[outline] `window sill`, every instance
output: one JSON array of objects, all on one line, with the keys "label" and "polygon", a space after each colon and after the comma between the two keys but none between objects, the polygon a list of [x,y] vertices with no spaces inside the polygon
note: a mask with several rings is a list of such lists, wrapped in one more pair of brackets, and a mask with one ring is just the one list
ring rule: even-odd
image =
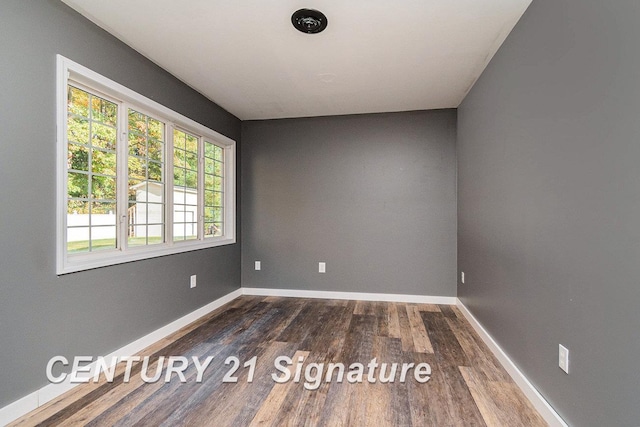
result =
[{"label": "window sill", "polygon": [[228,245],[236,243],[236,238],[222,238],[185,242],[178,242],[171,244],[160,244],[154,247],[129,248],[126,253],[120,250],[115,250],[96,252],[89,254],[68,255],[61,265],[57,265],[57,275],[61,275],[136,261],[155,258],[169,255]]}]

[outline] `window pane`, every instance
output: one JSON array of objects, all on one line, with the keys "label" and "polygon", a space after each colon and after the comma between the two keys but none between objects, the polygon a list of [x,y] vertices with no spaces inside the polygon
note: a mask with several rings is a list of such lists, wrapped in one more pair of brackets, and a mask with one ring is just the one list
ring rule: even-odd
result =
[{"label": "window pane", "polygon": [[116,249],[116,226],[97,226],[95,227],[91,227],[90,231],[91,233],[91,238],[90,242],[91,246],[89,250],[94,251],[110,249]]},{"label": "window pane", "polygon": [[205,190],[204,197],[204,202],[205,206],[210,206],[210,207],[214,206],[213,203],[213,193],[214,192]]},{"label": "window pane", "polygon": [[214,161],[214,175],[221,177],[223,176],[223,164],[220,162],[216,161],[215,163]]},{"label": "window pane", "polygon": [[68,113],[78,115],[88,118],[89,116],[89,94],[86,92],[76,88],[72,86],[68,86]]},{"label": "window pane", "polygon": [[163,171],[162,163],[159,162],[149,161],[148,168],[148,177],[150,181],[162,182],[163,180],[163,176],[162,169]]},{"label": "window pane", "polygon": [[[115,212],[116,206],[115,202],[93,202],[90,207],[92,216],[91,219],[91,225],[116,225],[116,217]],[[99,217],[95,216],[97,215],[102,215]]]},{"label": "window pane", "polygon": [[128,242],[129,246],[137,246],[162,243],[164,242],[163,234],[164,226],[164,204],[154,203],[130,202],[128,212]]},{"label": "window pane", "polygon": [[209,174],[213,174],[214,172],[214,161],[210,159],[205,158],[205,173]]},{"label": "window pane", "polygon": [[215,146],[214,149],[214,159],[219,161],[223,161],[223,150],[221,147],[217,146]]},{"label": "window pane", "polygon": [[[146,230],[146,226],[140,217],[144,217],[146,214],[146,204],[137,202],[129,202],[127,213],[127,218],[128,222],[127,229],[128,246],[137,246],[146,244],[146,237],[144,237]],[[142,234],[143,239],[137,238]]]},{"label": "window pane", "polygon": [[146,182],[134,179],[128,179],[128,196],[129,201],[134,201],[138,200],[138,191],[146,191]]},{"label": "window pane", "polygon": [[186,144],[186,133],[176,129],[174,129],[174,134],[173,141],[174,149],[178,149],[185,150]]},{"label": "window pane", "polygon": [[90,243],[90,227],[67,227],[67,250],[69,254],[76,253],[89,252],[90,248],[89,241]]},{"label": "window pane", "polygon": [[68,129],[67,130],[68,141],[89,145],[89,137],[90,131],[89,120],[87,119],[71,116],[69,116],[67,122]]},{"label": "window pane", "polygon": [[68,146],[68,155],[67,168],[70,169],[82,171],[89,171],[89,150],[87,147],[74,144],[70,143]]},{"label": "window pane", "polygon": [[209,207],[205,207],[204,210],[204,216],[205,222],[209,222],[213,221],[213,208]]},{"label": "window pane", "polygon": [[197,189],[197,171],[186,171],[185,176],[185,183],[186,187],[195,189],[196,187]]},{"label": "window pane", "polygon": [[144,157],[146,154],[146,140],[145,136],[133,132],[129,132],[128,137],[128,147],[129,155],[136,156]]},{"label": "window pane", "polygon": [[128,128],[130,132],[138,132],[142,134],[147,134],[147,122],[146,124],[147,117],[141,113],[134,111],[136,110],[129,109],[128,114]]},{"label": "window pane", "polygon": [[155,160],[161,162],[163,161],[163,142],[151,139],[148,142],[148,146],[147,148],[150,159]]},{"label": "window pane", "polygon": [[193,240],[197,239],[197,232],[198,226],[197,222],[191,222],[185,224],[185,240]]},{"label": "window pane", "polygon": [[223,220],[223,208],[214,208],[213,211],[213,221],[216,222],[222,222]]},{"label": "window pane", "polygon": [[205,176],[205,188],[213,188],[215,182],[214,180],[214,176],[207,174]]},{"label": "window pane", "polygon": [[223,208],[219,208],[207,207],[205,209],[205,221],[208,222],[223,222]]},{"label": "window pane", "polygon": [[190,170],[197,171],[198,161],[198,159],[197,154],[193,153],[187,152],[185,156],[185,167]]},{"label": "window pane", "polygon": [[[91,185],[92,197],[93,199],[112,200],[116,200],[116,179],[107,177],[99,176],[92,176]],[[115,213],[115,207],[114,210]]]},{"label": "window pane", "polygon": [[214,180],[213,189],[216,191],[222,192],[224,191],[223,182],[223,178],[221,177],[215,177]]},{"label": "window pane", "polygon": [[115,150],[116,142],[116,129],[112,127],[92,122],[92,137],[91,144],[95,147],[104,148],[110,150]]},{"label": "window pane", "polygon": [[164,242],[164,226],[160,225],[149,225],[147,228],[147,244],[158,244]]},{"label": "window pane", "polygon": [[186,142],[185,147],[186,151],[193,153],[197,153],[198,152],[197,145],[197,139],[194,135],[186,134]]},{"label": "window pane", "polygon": [[205,141],[205,157],[210,158],[214,158],[214,145],[211,143],[207,141],[206,143]]},{"label": "window pane", "polygon": [[142,236],[135,236],[129,235],[127,238],[129,247],[146,246],[147,244],[146,230],[146,226],[139,226],[139,228],[143,230],[142,232]]},{"label": "window pane", "polygon": [[90,231],[91,235],[90,246],[91,251],[110,249],[116,249],[116,226],[115,203],[105,203],[95,202],[91,204],[91,226]]},{"label": "window pane", "polygon": [[73,200],[69,200],[67,203],[67,211],[68,215],[67,222],[68,227],[89,226],[90,224],[88,215],[81,215],[89,213],[89,202],[85,201]]},{"label": "window pane", "polygon": [[174,148],[174,154],[173,159],[174,167],[178,167],[183,168],[186,166],[185,159],[186,152],[182,150]]},{"label": "window pane", "polygon": [[185,200],[185,204],[187,207],[192,206],[190,207],[197,206],[198,202],[198,195],[197,190],[189,188],[187,188],[184,194]]},{"label": "window pane", "polygon": [[182,168],[174,167],[174,187],[184,187],[185,185],[185,175],[186,171]]},{"label": "window pane", "polygon": [[129,156],[128,163],[128,174],[130,179],[146,180],[147,176],[146,175],[146,161],[137,157]]},{"label": "window pane", "polygon": [[89,197],[89,180],[90,175],[81,173],[69,172],[67,178],[67,191],[68,197],[73,198],[85,198],[85,199]]},{"label": "window pane", "polygon": [[148,224],[156,225],[160,225],[164,223],[164,204],[156,203],[148,203],[147,210],[148,220]]},{"label": "window pane", "polygon": [[148,133],[149,137],[159,140],[164,141],[164,123],[154,119],[148,117]]},{"label": "window pane", "polygon": [[148,226],[148,234],[150,242],[156,243],[160,243],[163,242],[164,229],[163,225],[156,224],[152,224]]},{"label": "window pane", "polygon": [[97,122],[101,122],[112,126],[116,126],[117,110],[117,105],[113,103],[96,96],[92,96],[91,106],[92,104],[91,116],[92,120]]},{"label": "window pane", "polygon": [[116,152],[109,152],[96,149],[92,149],[92,155],[91,168],[92,173],[101,174],[112,176],[116,176]]},{"label": "window pane", "polygon": [[186,202],[186,196],[185,191],[181,190],[176,191],[175,188],[177,187],[174,187],[174,192],[173,196],[174,206],[176,206],[180,207],[180,205],[184,205]]}]

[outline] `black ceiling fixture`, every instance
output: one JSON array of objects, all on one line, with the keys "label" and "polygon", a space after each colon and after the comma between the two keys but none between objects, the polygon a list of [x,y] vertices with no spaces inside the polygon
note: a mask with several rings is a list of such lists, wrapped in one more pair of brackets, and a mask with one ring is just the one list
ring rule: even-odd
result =
[{"label": "black ceiling fixture", "polygon": [[325,15],[319,11],[311,9],[301,9],[295,12],[294,12],[291,18],[292,23],[295,28],[302,32],[310,34],[318,33],[324,30],[327,26],[328,21]]}]

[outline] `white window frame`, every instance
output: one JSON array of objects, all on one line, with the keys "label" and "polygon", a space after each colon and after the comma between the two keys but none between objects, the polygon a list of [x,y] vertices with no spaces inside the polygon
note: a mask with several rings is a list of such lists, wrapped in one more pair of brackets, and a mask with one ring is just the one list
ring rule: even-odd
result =
[{"label": "white window frame", "polygon": [[[57,55],[57,203],[57,253],[56,270],[58,275],[173,254],[236,243],[236,145],[235,141],[123,86],[61,55]],[[116,233],[119,244],[117,249],[78,254],[67,253],[67,105],[67,86],[75,83],[95,94],[118,102],[117,175],[117,210]],[[127,108],[131,108],[165,122],[165,220],[164,243],[128,248],[126,236],[127,220],[127,192],[122,189],[127,187]],[[199,136],[198,207],[198,240],[173,242],[173,132],[174,127]],[[202,228],[204,219],[204,175],[203,170],[204,138],[224,148],[224,235],[214,237],[204,237]]]}]

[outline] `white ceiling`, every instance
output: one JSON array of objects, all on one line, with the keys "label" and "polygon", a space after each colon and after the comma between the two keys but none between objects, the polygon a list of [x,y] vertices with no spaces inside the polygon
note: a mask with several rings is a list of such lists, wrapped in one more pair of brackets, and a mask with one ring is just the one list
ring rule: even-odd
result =
[{"label": "white ceiling", "polygon": [[[186,83],[243,120],[450,108],[458,106],[529,4],[530,0],[300,0],[62,0],[67,4]],[[292,13],[301,8],[319,9],[328,17],[328,27],[323,33],[306,35],[294,29],[290,21]]]}]

